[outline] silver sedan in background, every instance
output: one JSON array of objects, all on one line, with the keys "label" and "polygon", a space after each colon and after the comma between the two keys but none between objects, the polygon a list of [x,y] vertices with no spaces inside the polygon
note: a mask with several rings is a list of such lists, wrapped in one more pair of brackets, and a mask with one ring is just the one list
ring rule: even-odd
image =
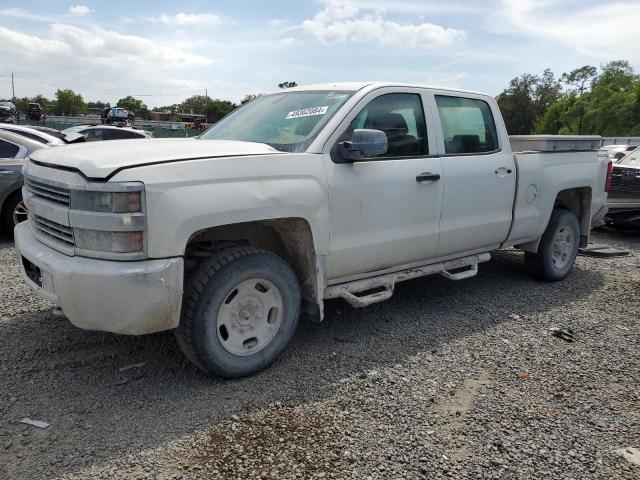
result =
[{"label": "silver sedan in background", "polygon": [[4,233],[11,233],[16,224],[27,219],[27,210],[22,200],[21,190],[23,182],[22,169],[26,157],[36,150],[43,148],[50,148],[48,144],[0,128],[0,230]]}]

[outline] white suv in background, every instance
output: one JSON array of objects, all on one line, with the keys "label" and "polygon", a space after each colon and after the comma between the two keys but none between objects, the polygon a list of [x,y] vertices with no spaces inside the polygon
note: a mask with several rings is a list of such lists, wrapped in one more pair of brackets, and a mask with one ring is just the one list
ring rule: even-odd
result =
[{"label": "white suv in background", "polygon": [[143,130],[131,128],[132,127],[123,127],[100,125],[80,125],[78,126],[71,127],[62,131],[63,134],[78,133],[86,137],[87,141],[115,140],[124,139],[134,139],[153,138],[152,134]]}]

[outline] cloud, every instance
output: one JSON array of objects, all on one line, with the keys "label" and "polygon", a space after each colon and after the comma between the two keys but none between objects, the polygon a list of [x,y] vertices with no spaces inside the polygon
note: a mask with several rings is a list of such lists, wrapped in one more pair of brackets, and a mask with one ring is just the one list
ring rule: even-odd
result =
[{"label": "cloud", "polygon": [[0,9],[0,16],[16,18],[27,20],[42,21],[51,21],[53,17],[42,15],[32,13],[20,8],[12,8]]},{"label": "cloud", "polygon": [[383,12],[363,9],[351,2],[340,2],[336,0],[328,0],[324,8],[317,13],[312,19],[305,20],[302,25],[304,31],[312,35],[322,43],[329,44],[344,42],[376,43],[383,46],[418,47],[425,49],[432,49],[451,45],[465,36],[463,31],[426,22],[417,24],[406,24],[393,20],[386,19]]},{"label": "cloud", "polygon": [[74,5],[69,8],[69,14],[79,16],[83,16],[87,14],[91,11],[89,7],[82,5],[78,4],[80,5]]},{"label": "cloud", "polygon": [[433,14],[469,14],[482,13],[487,11],[486,6],[480,3],[474,5],[469,2],[465,3],[435,1],[413,0],[350,0],[351,4],[363,9],[375,10],[379,11],[420,15]]},{"label": "cloud", "polygon": [[163,14],[156,17],[152,17],[149,19],[153,22],[171,26],[215,26],[221,24],[221,17],[213,13],[191,14],[181,12],[173,15]]},{"label": "cloud", "polygon": [[33,79],[46,86],[50,95],[57,88],[72,88],[84,95],[88,93],[112,92],[116,95],[131,93],[153,93],[159,96],[169,92],[183,92],[202,88],[202,83],[180,79],[181,74],[212,65],[214,59],[189,52],[185,46],[158,39],[125,34],[95,26],[83,28],[67,24],[57,23],[49,26],[48,30],[39,34],[27,34],[0,26],[0,56],[7,71],[14,71],[20,77]]},{"label": "cloud", "polygon": [[638,58],[640,53],[640,6],[637,1],[631,2],[620,1],[593,6],[586,6],[580,2],[569,2],[557,0],[501,0],[501,6],[496,12],[493,23],[495,29],[498,33],[521,34],[561,43],[573,48],[580,53],[605,58]]}]

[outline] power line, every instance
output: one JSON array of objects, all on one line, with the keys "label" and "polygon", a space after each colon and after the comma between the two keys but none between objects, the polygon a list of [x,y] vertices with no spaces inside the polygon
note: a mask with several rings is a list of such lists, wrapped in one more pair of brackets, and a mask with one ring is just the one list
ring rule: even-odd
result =
[{"label": "power line", "polygon": [[[143,94],[131,93],[126,94],[135,97],[171,97],[189,95],[201,94],[201,89],[192,91],[169,93],[160,93],[156,94],[142,93]],[[15,77],[34,82],[47,86],[54,89],[65,89],[58,86],[53,85],[47,82],[22,75],[15,75]],[[122,92],[118,93],[83,89],[83,93],[89,93],[108,96],[125,96]],[[14,74],[11,74],[13,82]]]}]

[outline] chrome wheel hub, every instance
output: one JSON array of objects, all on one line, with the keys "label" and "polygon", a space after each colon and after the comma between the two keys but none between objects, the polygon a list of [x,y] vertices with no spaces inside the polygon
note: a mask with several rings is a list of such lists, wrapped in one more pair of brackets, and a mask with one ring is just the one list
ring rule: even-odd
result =
[{"label": "chrome wheel hub", "polygon": [[555,267],[562,270],[571,260],[575,243],[575,239],[572,230],[568,227],[565,226],[558,230],[555,235],[553,243],[553,251],[552,260]]},{"label": "chrome wheel hub", "polygon": [[273,340],[281,325],[284,311],[284,303],[281,293],[274,283],[263,278],[255,278],[241,282],[230,290],[217,315],[216,324],[218,338],[223,346],[229,353],[240,356],[244,356],[256,353],[264,348]]},{"label": "chrome wheel hub", "polygon": [[27,220],[28,218],[28,211],[23,201],[20,201],[16,206],[13,212],[13,220],[14,226],[18,224]]}]

